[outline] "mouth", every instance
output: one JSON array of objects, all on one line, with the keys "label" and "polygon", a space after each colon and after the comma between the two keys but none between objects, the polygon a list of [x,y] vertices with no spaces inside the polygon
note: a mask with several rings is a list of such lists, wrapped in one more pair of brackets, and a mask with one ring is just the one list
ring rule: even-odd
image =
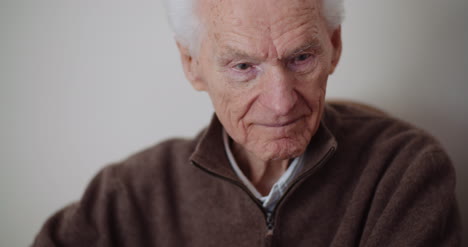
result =
[{"label": "mouth", "polygon": [[303,118],[301,117],[290,120],[281,122],[267,123],[260,123],[259,125],[261,126],[273,128],[279,128],[284,127],[295,124],[297,122]]}]

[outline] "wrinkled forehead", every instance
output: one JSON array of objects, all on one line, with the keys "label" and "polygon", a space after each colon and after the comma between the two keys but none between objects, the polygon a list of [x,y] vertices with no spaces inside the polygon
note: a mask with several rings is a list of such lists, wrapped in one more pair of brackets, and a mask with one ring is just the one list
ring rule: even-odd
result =
[{"label": "wrinkled forehead", "polygon": [[302,25],[313,25],[320,21],[320,1],[316,0],[199,0],[197,13],[205,28],[212,32],[233,31],[238,31],[249,35],[248,33],[256,34],[264,32],[268,32],[273,39],[280,36],[293,28],[296,28]]}]

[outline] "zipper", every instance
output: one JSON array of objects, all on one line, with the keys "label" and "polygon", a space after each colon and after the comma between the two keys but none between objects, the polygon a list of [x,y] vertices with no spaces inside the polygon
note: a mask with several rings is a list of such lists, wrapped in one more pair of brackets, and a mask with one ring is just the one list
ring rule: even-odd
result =
[{"label": "zipper", "polygon": [[316,172],[328,161],[331,156],[335,151],[335,147],[333,147],[329,149],[329,150],[322,159],[318,162],[316,166],[309,171],[303,174],[295,179],[294,180],[281,197],[272,212],[267,212],[266,215],[267,223],[267,227],[269,234],[272,234],[275,223],[275,218],[277,210],[280,206],[281,204],[284,200],[287,194],[291,193],[291,192],[296,186],[298,184],[306,177],[313,175]]},{"label": "zipper", "polygon": [[273,245],[273,230],[274,226],[273,221],[273,216],[272,212],[267,212],[266,215],[267,229],[266,233],[264,237],[264,246],[267,247],[272,247]]},{"label": "zipper", "polygon": [[[299,182],[301,182],[304,178],[312,175],[318,171],[328,160],[335,151],[335,147],[331,147],[322,159],[318,162],[316,166],[311,169],[307,172],[296,178],[286,190],[281,198],[277,202],[275,207],[271,213],[271,217],[273,217],[275,214],[277,210],[283,201],[287,194],[289,194]],[[274,225],[273,219],[274,220],[273,218],[271,220]]]},{"label": "zipper", "polygon": [[242,184],[236,181],[225,177],[211,171],[201,166],[195,162],[193,161],[191,161],[192,164],[204,171],[216,177],[229,182],[239,187],[247,193],[248,195],[255,203],[264,214],[266,219],[267,217],[268,219],[267,213],[268,213],[263,207],[263,206],[255,196]]},{"label": "zipper", "polygon": [[287,189],[276,205],[272,212],[267,212],[260,202],[243,184],[231,179],[225,177],[211,171],[201,166],[195,162],[191,161],[192,164],[204,171],[216,177],[229,182],[239,187],[247,193],[263,213],[265,217],[267,229],[267,236],[272,237],[275,224],[275,218],[277,210],[288,193],[290,193],[294,187],[306,177],[311,175],[321,168],[326,161],[330,158],[331,154],[333,154],[336,149],[333,147],[328,150],[328,151],[323,158],[319,161],[317,165],[309,171],[296,178]]},{"label": "zipper", "polygon": [[266,212],[266,218],[267,228],[270,232],[270,230],[272,231],[274,226],[273,221],[273,216],[272,212]]}]

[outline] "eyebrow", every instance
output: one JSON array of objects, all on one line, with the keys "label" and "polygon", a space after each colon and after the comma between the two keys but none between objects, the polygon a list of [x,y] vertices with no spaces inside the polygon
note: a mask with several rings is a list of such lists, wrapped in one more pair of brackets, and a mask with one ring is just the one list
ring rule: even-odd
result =
[{"label": "eyebrow", "polygon": [[[227,60],[247,59],[254,62],[262,60],[262,57],[249,54],[244,51],[231,46],[224,46],[222,49],[222,54],[218,56],[216,60],[221,63],[229,62]],[[305,51],[316,50],[314,51],[320,52],[321,48],[320,43],[317,39],[313,39],[301,46],[292,50],[293,51],[287,51],[285,56],[282,56],[282,58],[288,58],[299,54]]]},{"label": "eyebrow", "polygon": [[222,49],[222,54],[217,57],[216,61],[223,63],[228,61],[226,60],[250,59],[249,60],[257,61],[261,61],[262,59],[261,57],[253,56],[244,51],[237,49],[234,47],[228,46],[224,46]]},{"label": "eyebrow", "polygon": [[289,57],[300,54],[301,53],[305,51],[308,51],[313,50],[318,52],[321,50],[321,46],[319,41],[317,39],[313,39],[305,44],[293,50],[291,51],[293,52],[287,52],[285,57]]}]

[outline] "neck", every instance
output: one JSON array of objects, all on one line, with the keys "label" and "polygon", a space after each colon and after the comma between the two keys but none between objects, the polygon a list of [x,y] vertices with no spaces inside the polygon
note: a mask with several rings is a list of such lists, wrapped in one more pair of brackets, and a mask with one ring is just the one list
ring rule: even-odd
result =
[{"label": "neck", "polygon": [[260,193],[263,196],[267,195],[270,191],[272,187],[284,173],[287,169],[291,160],[273,160],[265,161],[260,159],[240,146],[233,142],[233,145],[231,145],[233,154],[239,167],[245,175]]}]

